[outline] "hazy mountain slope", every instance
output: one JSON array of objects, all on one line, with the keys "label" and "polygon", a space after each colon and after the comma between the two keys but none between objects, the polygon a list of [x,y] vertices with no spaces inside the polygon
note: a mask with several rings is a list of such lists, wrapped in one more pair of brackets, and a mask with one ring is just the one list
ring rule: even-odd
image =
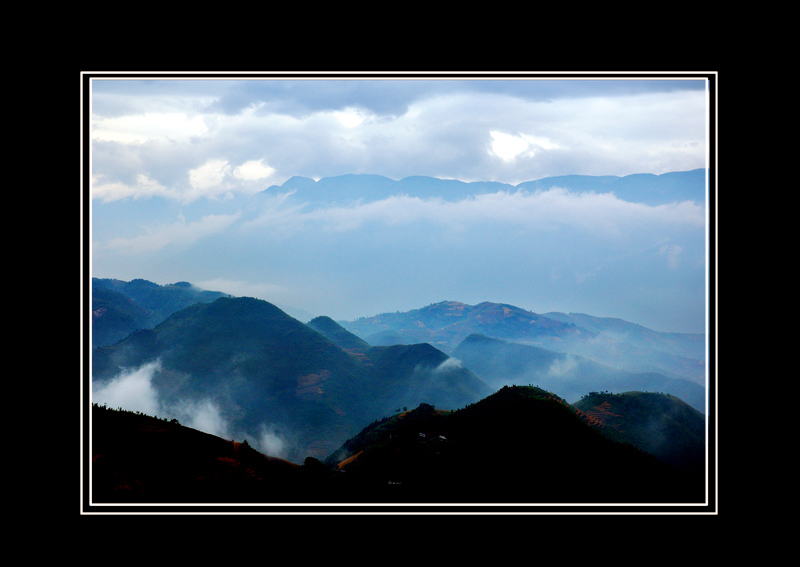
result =
[{"label": "hazy mountain slope", "polygon": [[93,357],[93,379],[100,383],[113,379],[122,368],[136,368],[157,359],[160,364],[151,381],[164,405],[212,402],[232,427],[256,435],[260,426],[279,426],[295,450],[287,450],[287,456],[296,459],[316,452],[323,454],[330,450],[329,444],[367,423],[371,407],[366,369],[355,359],[324,337],[267,302],[250,298],[222,298],[212,303],[193,305],[175,313],[150,331],[141,331],[112,346],[97,349]]},{"label": "hazy mountain slope", "polygon": [[701,360],[705,360],[705,335],[693,333],[677,333],[656,331],[635,323],[628,322],[618,318],[598,317],[580,313],[569,313],[550,312],[543,314],[552,319],[566,323],[570,323],[597,334],[605,334],[618,340],[626,342],[634,346],[660,350],[678,356],[695,358]]},{"label": "hazy mountain slope", "polygon": [[494,390],[488,384],[458,362],[429,344],[411,344],[369,348],[367,356],[373,365],[373,375],[378,399],[382,401],[380,416],[392,414],[397,407],[414,407],[424,402],[448,409],[457,409],[491,394]]},{"label": "hazy mountain slope", "polygon": [[328,317],[318,317],[307,324],[320,332],[369,368],[375,399],[384,401],[379,411],[388,412],[399,406],[415,405],[424,402],[456,408],[461,407],[491,393],[493,389],[467,369],[441,351],[426,343],[373,347],[345,329]]},{"label": "hazy mountain slope", "polygon": [[341,348],[347,350],[353,350],[363,352],[370,348],[369,343],[348,331],[329,317],[325,316],[319,316],[309,321],[307,325],[325,336]]},{"label": "hazy mountain slope", "polygon": [[450,352],[465,338],[471,334],[478,333],[504,338],[531,338],[544,335],[554,337],[569,338],[584,332],[569,323],[563,323],[511,305],[485,302],[473,306],[453,301],[444,301],[407,312],[386,313],[351,321],[344,321],[339,323],[353,333],[364,338],[380,333],[393,332],[403,337],[406,341],[418,343],[427,342],[446,352]]},{"label": "hazy mountain slope", "polygon": [[600,430],[611,439],[632,444],[673,466],[699,477],[705,473],[706,423],[704,415],[676,397],[662,394],[639,392],[626,392],[619,394],[593,392],[573,404],[598,424]]},{"label": "hazy mountain slope", "polygon": [[550,393],[534,387],[505,388],[481,401],[450,413],[422,403],[415,409],[373,422],[348,440],[324,463],[308,457],[301,466],[255,451],[246,440],[232,441],[189,428],[175,421],[94,405],[92,409],[93,434],[89,459],[93,503],[337,503],[341,505],[365,503],[489,503],[508,504],[563,503],[646,504],[703,502],[704,479],[671,467],[627,443],[618,443],[599,433],[595,421]]},{"label": "hazy mountain slope", "polygon": [[454,301],[444,301],[406,312],[385,313],[352,321],[339,321],[340,325],[365,340],[378,344],[427,342],[449,354],[469,335],[478,334],[536,346],[557,352],[577,354],[615,368],[638,373],[651,372],[671,378],[684,378],[704,386],[706,369],[704,359],[705,337],[701,334],[661,333],[618,319],[592,317],[588,315],[555,313],[539,314],[507,304],[484,302],[474,306]]},{"label": "hazy mountain slope", "polygon": [[127,282],[113,279],[92,278],[92,289],[110,289],[131,298],[137,304],[156,313],[160,321],[172,313],[195,303],[206,303],[229,295],[222,292],[205,290],[199,288],[187,282],[178,282],[173,284],[161,285],[142,279],[135,279]]},{"label": "hazy mountain slope", "polygon": [[390,331],[382,331],[369,335],[365,339],[370,345],[377,346],[389,346],[401,344],[409,344],[409,339],[394,331],[388,330]]},{"label": "hazy mountain slope", "polygon": [[429,345],[404,347],[403,355],[394,360],[382,353],[345,351],[313,328],[292,318],[270,303],[252,298],[221,298],[212,303],[193,305],[175,313],[153,329],[138,331],[116,344],[96,349],[93,358],[93,378],[97,388],[107,387],[124,369],[137,369],[155,361],[151,383],[164,407],[173,407],[188,404],[212,404],[233,431],[240,431],[258,437],[260,428],[276,429],[283,443],[285,457],[295,461],[311,456],[323,456],[367,423],[400,405],[422,402],[468,404],[490,391],[481,381],[466,369],[442,365],[449,358]]},{"label": "hazy mountain slope", "polygon": [[417,405],[424,402],[450,408],[462,407],[492,393],[494,389],[470,371],[441,351],[426,343],[402,345],[377,346],[373,347],[329,318],[322,316],[309,321],[308,326],[320,332],[347,352],[369,367],[379,413],[391,413],[398,407]]},{"label": "hazy mountain slope", "polygon": [[613,442],[595,431],[564,401],[539,388],[516,387],[503,389],[481,401],[454,412],[442,412],[428,405],[373,423],[325,461],[345,471],[343,479],[354,491],[360,490],[366,497],[396,501],[501,503],[636,502],[697,502],[703,499],[702,486],[680,472],[629,445]]},{"label": "hazy mountain slope", "polygon": [[92,278],[92,347],[109,345],[123,338],[135,330],[151,328],[162,321],[171,314],[192,304],[210,302],[229,295],[220,292],[202,290],[187,282],[178,282],[174,284],[161,285],[142,279],[137,279],[127,282],[121,280]]},{"label": "hazy mountain slope", "polygon": [[157,315],[150,310],[137,304],[133,300],[119,292],[108,289],[98,288],[92,290],[92,318],[91,322],[93,346],[102,346],[112,344],[124,338],[134,331],[138,329],[151,327],[157,323]]},{"label": "hazy mountain slope", "polygon": [[334,203],[346,203],[360,200],[368,202],[400,194],[423,199],[435,198],[454,201],[486,193],[547,190],[557,187],[580,193],[586,192],[603,193],[613,192],[619,198],[633,202],[655,205],[687,200],[704,202],[706,169],[699,169],[683,172],[672,172],[660,175],[646,174],[637,174],[625,176],[592,176],[574,175],[544,178],[525,182],[514,185],[496,182],[467,182],[423,176],[410,176],[397,181],[379,175],[351,174],[322,178],[317,181],[304,177],[292,177],[280,186],[274,185],[255,195],[257,199],[267,198],[282,193],[293,192],[296,199],[314,205]]},{"label": "hazy mountain slope", "polygon": [[547,317],[566,323],[571,323],[595,334],[594,340],[580,342],[574,341],[567,346],[553,341],[548,345],[557,350],[568,349],[619,368],[637,372],[659,372],[689,379],[700,384],[705,384],[706,364],[706,339],[705,334],[660,332],[616,318],[602,318],[580,313],[545,313]]},{"label": "hazy mountain slope", "polygon": [[705,411],[705,389],[687,380],[671,378],[657,373],[632,373],[601,364],[580,356],[551,351],[537,346],[516,343],[475,334],[468,337],[453,351],[452,355],[494,388],[515,384],[529,384],[539,386],[573,402],[591,391],[609,390],[615,392],[634,390],[665,392],[675,395],[701,411]]},{"label": "hazy mountain slope", "polygon": [[93,503],[189,503],[298,502],[306,498],[312,501],[319,497],[318,491],[327,487],[328,473],[310,463],[300,466],[259,453],[245,440],[238,442],[227,440],[169,421],[142,414],[95,406],[92,410],[93,426],[91,464],[91,492]]},{"label": "hazy mountain slope", "polygon": [[657,205],[685,201],[705,202],[706,169],[698,169],[689,171],[665,173],[661,175],[647,174],[636,174],[625,176],[595,176],[573,175],[550,177],[518,184],[516,188],[530,191],[545,190],[557,187],[577,192],[613,193],[619,198],[630,202],[643,203],[650,205]]}]

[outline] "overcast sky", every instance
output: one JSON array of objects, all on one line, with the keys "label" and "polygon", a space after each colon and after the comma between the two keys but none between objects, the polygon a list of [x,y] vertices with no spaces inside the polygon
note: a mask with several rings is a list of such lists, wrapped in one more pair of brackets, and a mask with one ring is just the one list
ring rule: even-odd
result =
[{"label": "overcast sky", "polygon": [[183,280],[238,295],[250,295],[341,319],[414,308],[442,300],[506,302],[537,312],[560,310],[621,317],[659,330],[702,331],[704,318],[705,204],[679,203],[659,208],[623,202],[610,195],[578,196],[562,190],[536,194],[500,193],[454,204],[401,198],[314,211],[289,195],[252,209],[252,195],[297,175],[315,179],[353,173],[378,174],[397,180],[414,175],[512,184],[565,174],[614,175],[684,171],[708,167],[708,95],[704,77],[611,80],[495,79],[484,74],[473,80],[342,78],[248,79],[131,77],[122,79],[99,77],[91,82],[91,260],[92,275],[127,280],[140,277],[162,284]]}]

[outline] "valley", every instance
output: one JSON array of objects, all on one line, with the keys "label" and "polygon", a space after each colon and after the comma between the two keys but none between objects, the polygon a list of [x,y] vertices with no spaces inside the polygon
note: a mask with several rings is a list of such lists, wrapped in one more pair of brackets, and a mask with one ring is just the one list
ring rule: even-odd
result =
[{"label": "valley", "polygon": [[[592,325],[581,326],[577,316],[535,314],[509,305],[487,303],[471,306],[450,300],[414,311],[339,322],[324,316],[300,322],[268,302],[252,298],[208,295],[186,306],[175,300],[175,286],[163,286],[164,294],[173,294],[171,312],[159,323],[134,331],[116,343],[96,347],[92,353],[92,385],[97,399],[91,415],[101,414],[92,427],[98,496],[107,501],[160,501],[174,499],[274,503],[288,501],[421,502],[528,502],[533,503],[617,501],[622,502],[696,502],[703,499],[705,442],[705,391],[698,383],[678,375],[626,371],[582,355],[543,348],[551,340],[579,347],[582,337],[597,338],[613,324],[620,343],[622,322],[591,319]],[[158,400],[156,415],[101,403],[102,394],[121,382],[123,369],[152,368],[145,388]],[[191,454],[168,455],[145,440],[177,435],[172,429],[215,440],[214,458]],[[689,357],[695,337],[668,337],[640,328],[629,344],[641,350],[644,334],[654,351]],[[195,469],[192,458],[215,464],[206,474],[195,470],[180,492],[151,468]],[[192,406],[214,408],[218,428],[202,433],[203,419],[177,409]],[[124,297],[123,306],[154,314],[160,306],[152,287],[150,299]],[[142,426],[135,432],[116,431],[121,417],[161,420],[158,427]],[[104,312],[93,308],[98,329],[115,305],[101,292]],[[370,338],[392,333],[404,340],[390,345],[370,343]],[[675,426],[674,415],[682,413],[688,425]],[[631,484],[631,473],[644,467],[636,476],[644,481]],[[241,450],[256,460],[243,465]],[[489,459],[475,461],[479,446]],[[141,464],[130,461],[141,451]],[[232,479],[230,489],[221,478]]]}]

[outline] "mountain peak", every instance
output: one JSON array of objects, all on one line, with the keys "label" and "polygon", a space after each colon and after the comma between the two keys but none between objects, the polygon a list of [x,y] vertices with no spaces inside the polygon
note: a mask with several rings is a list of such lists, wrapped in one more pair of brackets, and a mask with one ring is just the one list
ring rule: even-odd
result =
[{"label": "mountain peak", "polygon": [[363,353],[370,345],[365,341],[347,330],[331,318],[327,316],[318,316],[309,321],[307,325],[327,338],[341,348],[347,350],[355,350]]},{"label": "mountain peak", "polygon": [[468,309],[474,307],[464,303],[450,300],[447,300],[435,303],[434,303],[427,306],[422,309],[431,310],[441,309],[450,310],[463,310]]}]

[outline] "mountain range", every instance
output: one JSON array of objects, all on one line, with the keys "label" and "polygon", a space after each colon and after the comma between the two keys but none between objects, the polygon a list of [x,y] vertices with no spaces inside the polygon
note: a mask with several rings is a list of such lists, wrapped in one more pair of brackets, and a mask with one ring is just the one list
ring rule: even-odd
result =
[{"label": "mountain range", "polygon": [[[92,349],[91,376],[93,391],[102,391],[147,368],[149,392],[157,399],[160,412],[181,417],[117,434],[111,425],[103,434],[98,460],[110,476],[96,476],[109,498],[120,497],[118,479],[127,474],[133,479],[125,484],[147,483],[120,454],[131,443],[144,461],[178,458],[144,442],[142,430],[170,435],[199,427],[185,408],[214,408],[213,415],[225,425],[215,437],[214,480],[249,471],[250,479],[276,476],[312,499],[343,494],[365,499],[443,495],[454,501],[469,494],[481,499],[585,500],[592,497],[676,501],[695,497],[697,480],[685,485],[687,466],[698,477],[695,458],[682,470],[669,455],[646,441],[656,434],[621,435],[639,429],[645,418],[631,409],[600,414],[601,401],[587,406],[586,395],[621,395],[635,389],[668,401],[649,412],[653,415],[675,414],[675,406],[691,408],[692,432],[702,428],[705,390],[692,380],[650,372],[632,372],[574,353],[547,349],[540,344],[580,345],[588,341],[613,340],[639,352],[658,351],[663,358],[697,356],[698,337],[657,333],[626,322],[573,314],[536,314],[505,304],[484,303],[472,306],[450,300],[406,313],[385,314],[344,323],[321,315],[304,324],[265,300],[197,290],[186,282],[163,287],[142,280],[126,283],[97,280],[93,291],[92,332],[111,341],[107,319],[120,320],[125,312],[138,328],[118,340]],[[438,441],[409,449],[399,429],[421,416],[434,421],[447,416],[446,424],[432,423],[416,433],[419,439]],[[671,429],[669,446],[678,454],[696,454],[699,436],[688,450],[683,427]],[[225,488],[213,498],[250,499],[255,493],[240,487],[235,496]],[[553,417],[544,400],[566,409],[570,420]],[[519,491],[525,477],[536,478],[537,495]],[[390,430],[389,421],[398,429],[397,437],[378,439],[370,432]],[[623,425],[606,419],[612,414],[637,416]],[[636,491],[623,470],[641,471]],[[514,479],[503,491],[491,490],[505,478]],[[184,455],[175,467],[193,469],[185,460],[197,457]],[[195,498],[200,487],[193,485],[184,498]],[[529,476],[545,462],[549,470]],[[335,493],[319,488],[335,482]],[[663,486],[681,487],[666,495]],[[159,292],[174,299],[162,303]],[[387,486],[404,487],[387,494]],[[252,472],[267,466],[271,473]],[[385,342],[390,334],[402,340]],[[591,483],[583,476],[593,470]],[[129,288],[141,295],[125,295]],[[470,493],[466,486],[482,487]]]},{"label": "mountain range", "polygon": [[580,355],[553,351],[529,344],[522,344],[476,334],[469,336],[452,352],[452,356],[471,369],[495,389],[514,384],[534,384],[573,402],[588,392],[600,390],[618,392],[637,390],[669,393],[677,396],[699,411],[705,412],[705,389],[695,382],[654,372],[632,372],[605,364]]},{"label": "mountain range", "polygon": [[[94,421],[92,495],[94,503],[165,503],[336,504],[347,508],[367,504],[460,504],[512,504],[516,507],[526,504],[698,504],[705,500],[705,476],[702,470],[676,467],[626,441],[614,439],[615,435],[632,439],[642,432],[635,414],[622,415],[608,411],[609,400],[601,401],[601,410],[581,411],[548,392],[534,387],[505,387],[478,402],[454,411],[444,411],[427,404],[372,422],[324,461],[308,457],[299,465],[259,453],[247,443],[227,440],[183,426],[176,421],[96,405],[91,409]],[[666,438],[677,451],[686,446],[687,433],[704,425],[698,413],[676,416]],[[664,415],[682,406],[679,400],[653,394]],[[691,460],[703,452],[690,444],[688,454]],[[617,420],[607,424],[599,413]],[[638,392],[624,396],[639,399]],[[616,412],[623,410],[613,399]]]},{"label": "mountain range", "polygon": [[572,402],[590,390],[640,389],[675,393],[700,411],[705,411],[705,336],[699,334],[661,333],[618,319],[593,317],[585,314],[535,313],[511,305],[487,302],[473,306],[453,301],[445,301],[407,312],[386,313],[353,321],[340,321],[341,325],[371,344],[428,342],[459,360],[495,388],[505,385],[539,383]]},{"label": "mountain range", "polygon": [[375,337],[379,343],[383,334],[390,332],[401,337],[404,342],[428,342],[445,351],[450,351],[469,335],[476,333],[484,333],[501,338],[532,339],[542,336],[559,338],[565,340],[585,332],[574,324],[557,321],[510,305],[486,302],[473,306],[455,301],[444,301],[407,312],[386,313],[351,321],[341,321],[342,326],[369,342]]},{"label": "mountain range", "polygon": [[530,191],[546,190],[556,187],[580,193],[587,192],[614,193],[618,198],[633,202],[655,205],[684,201],[705,202],[706,169],[697,169],[688,171],[659,174],[637,174],[625,176],[600,176],[570,175],[544,178],[515,185],[497,182],[470,182],[421,176],[410,176],[397,181],[379,175],[351,174],[321,178],[317,181],[306,177],[293,176],[281,185],[272,185],[257,195],[260,197],[270,197],[281,193],[292,192],[300,199],[311,204],[349,203],[358,200],[371,201],[399,194],[423,199],[438,198],[450,201],[501,191]]},{"label": "mountain range", "polygon": [[213,301],[228,294],[200,289],[187,282],[179,282],[162,286],[143,279],[136,279],[128,282],[120,280],[92,278],[92,346],[103,346],[112,344],[124,338],[134,331],[143,328],[151,328],[162,321],[172,313],[196,303]]},{"label": "mountain range", "polygon": [[[389,501],[412,501],[422,495],[423,501],[488,503],[493,502],[537,503],[612,502],[702,502],[705,483],[704,473],[696,468],[679,468],[630,442],[638,436],[647,438],[646,429],[654,418],[676,413],[687,406],[677,399],[658,394],[650,394],[661,407],[646,419],[632,410],[634,403],[616,403],[621,396],[607,396],[614,400],[614,424],[593,416],[593,410],[582,411],[549,392],[533,386],[505,386],[486,398],[455,411],[442,411],[428,404],[372,423],[325,461],[328,466],[342,473],[343,484],[368,493],[373,500],[391,494]],[[664,438],[675,452],[689,455],[684,462],[694,463],[705,454],[696,444],[694,434],[706,424],[698,411],[675,416],[668,434]],[[644,394],[632,392],[624,399],[637,400]],[[590,408],[595,397],[585,401]]]},{"label": "mountain range", "polygon": [[424,401],[458,407],[492,393],[490,388],[474,374],[429,344],[401,345],[346,350],[310,326],[300,322],[266,301],[250,298],[222,297],[210,303],[199,303],[179,310],[151,329],[140,329],[115,344],[94,349],[92,359],[92,379],[96,389],[110,386],[124,369],[138,369],[153,364],[152,385],[163,407],[179,407],[190,402],[198,406],[212,404],[233,430],[259,437],[259,428],[275,431],[285,445],[285,455],[291,459],[325,455],[370,420],[402,406],[413,406]]}]

